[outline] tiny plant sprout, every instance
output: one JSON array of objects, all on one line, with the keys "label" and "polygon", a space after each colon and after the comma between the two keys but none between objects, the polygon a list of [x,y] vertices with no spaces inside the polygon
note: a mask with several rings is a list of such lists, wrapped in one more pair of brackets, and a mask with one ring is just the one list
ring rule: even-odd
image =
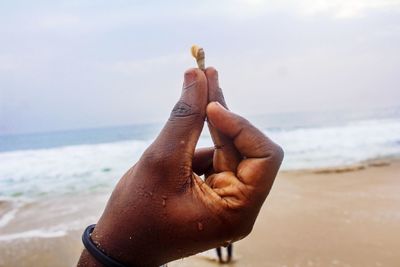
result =
[{"label": "tiny plant sprout", "polygon": [[191,48],[191,53],[194,58],[195,58],[199,69],[204,70],[205,68],[205,54],[203,48],[200,47],[196,45],[193,45]]}]

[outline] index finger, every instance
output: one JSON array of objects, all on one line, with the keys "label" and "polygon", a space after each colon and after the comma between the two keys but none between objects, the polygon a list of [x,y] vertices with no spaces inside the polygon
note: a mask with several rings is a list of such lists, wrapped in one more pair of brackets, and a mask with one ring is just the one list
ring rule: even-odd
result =
[{"label": "index finger", "polygon": [[[229,171],[235,172],[239,163],[241,159],[240,155],[236,149],[234,145],[230,139],[221,133],[214,127],[208,123],[208,125],[212,139],[216,148],[214,156],[214,169],[216,172]],[[208,85],[208,98],[209,102],[218,102],[222,105],[227,109],[227,104],[226,104],[222,90],[219,85],[218,73],[214,67],[208,67],[205,71],[206,76]]]},{"label": "index finger", "polygon": [[239,165],[237,169],[236,175],[243,183],[253,185],[272,185],[283,158],[283,152],[282,148],[267,137],[258,129],[245,119],[227,110],[218,103],[214,102],[207,105],[207,115],[210,122],[223,134],[230,138],[237,149],[245,159]]}]

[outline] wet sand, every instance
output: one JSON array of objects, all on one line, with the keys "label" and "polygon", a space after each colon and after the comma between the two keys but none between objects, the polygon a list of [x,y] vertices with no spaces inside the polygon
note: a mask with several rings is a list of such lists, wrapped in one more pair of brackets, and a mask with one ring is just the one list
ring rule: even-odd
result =
[{"label": "wet sand", "polygon": [[[234,244],[234,262],[226,266],[367,266],[400,266],[400,160],[396,160],[387,165],[386,161],[381,164],[364,163],[361,167],[289,172],[281,172],[257,220],[252,233],[245,239]],[[49,200],[24,206],[15,214],[15,218],[0,228],[0,266],[74,266],[82,248],[80,237],[83,228],[97,218],[101,212],[107,196],[97,196],[93,198],[81,196]],[[169,264],[169,266],[217,266],[217,262],[206,255],[196,255]],[[34,237],[36,233],[28,234],[32,225],[46,229],[51,228],[51,234],[46,233],[39,237]],[[60,229],[60,222],[71,220],[71,216],[78,219],[64,234]],[[66,213],[61,207],[66,201],[76,203],[75,208]],[[0,214],[5,214],[9,207],[4,202],[0,207]],[[26,238],[14,236],[20,232],[25,232]],[[56,211],[54,216],[43,216],[52,210]]]},{"label": "wet sand", "polygon": [[[224,266],[325,266],[400,266],[400,162],[396,161],[389,165],[385,164],[359,168],[350,168],[344,172],[343,168],[319,170],[311,172],[303,171],[284,173],[280,174],[257,220],[252,233],[245,239],[234,244],[234,255],[236,259],[234,263]],[[211,261],[202,256],[193,256],[189,258],[175,262],[169,266],[215,266],[215,261]]]}]

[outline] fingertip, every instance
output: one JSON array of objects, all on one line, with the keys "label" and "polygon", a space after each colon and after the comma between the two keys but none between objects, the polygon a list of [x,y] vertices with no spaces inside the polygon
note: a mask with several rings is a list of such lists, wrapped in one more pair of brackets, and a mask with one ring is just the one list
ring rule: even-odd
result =
[{"label": "fingertip", "polygon": [[207,110],[212,109],[214,109],[216,104],[218,103],[214,101],[213,101],[209,103],[208,102],[207,109]]},{"label": "fingertip", "polygon": [[184,74],[184,87],[187,87],[196,82],[206,82],[206,78],[204,72],[197,68],[191,68],[187,70],[186,70]]},{"label": "fingertip", "polygon": [[218,77],[218,71],[213,67],[207,67],[205,71],[205,73],[208,79],[216,79],[217,81]]},{"label": "fingertip", "polygon": [[207,106],[206,111],[207,109],[207,114],[210,113],[218,112],[219,108],[220,109],[226,110],[220,103],[216,101],[214,101],[210,102]]}]

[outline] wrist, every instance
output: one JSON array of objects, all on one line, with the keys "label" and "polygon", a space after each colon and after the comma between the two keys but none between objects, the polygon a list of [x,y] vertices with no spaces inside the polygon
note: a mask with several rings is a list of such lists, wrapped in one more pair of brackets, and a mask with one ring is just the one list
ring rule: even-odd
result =
[{"label": "wrist", "polygon": [[[140,251],[130,246],[131,244],[127,244],[124,239],[126,238],[121,238],[120,233],[114,230],[110,231],[109,230],[105,231],[101,226],[96,226],[91,235],[91,239],[96,248],[106,255],[111,258],[126,266],[144,266],[143,262],[134,259],[134,255],[138,253],[140,256]],[[130,253],[127,252],[127,248],[131,247]],[[130,240],[133,239],[129,235]]]},{"label": "wrist", "polygon": [[[133,261],[132,257],[124,257],[124,246],[115,246],[113,239],[103,238],[106,235],[102,234],[99,234],[100,230],[95,229],[95,225],[89,225],[85,230],[82,237],[82,241],[84,245],[84,249],[77,265],[79,267],[99,267],[122,266],[126,267],[131,266],[157,266],[152,264],[150,265],[139,259]],[[140,256],[141,260],[143,258],[140,252],[138,253],[130,253],[131,256],[136,255]],[[114,255],[118,255],[120,258],[115,257]],[[111,254],[110,251],[114,251]],[[116,247],[118,251],[115,250]]]},{"label": "wrist", "polygon": [[102,248],[92,240],[91,235],[96,225],[95,224],[93,225],[89,225],[85,230],[82,236],[82,241],[88,253],[90,253],[93,258],[95,259],[103,265],[109,267],[126,267],[126,265],[113,258],[106,254]]},{"label": "wrist", "polygon": [[[134,222],[129,223],[125,222],[120,225],[119,226],[117,221],[113,220],[115,223],[111,225],[99,222],[94,229],[91,235],[91,239],[94,245],[104,254],[118,262],[126,266],[159,266],[164,263],[161,259],[161,255],[157,254],[162,250],[156,248],[157,244],[154,244],[152,237],[149,237],[140,231],[144,227],[133,227]],[[135,229],[135,233],[130,232],[132,228]]]}]

